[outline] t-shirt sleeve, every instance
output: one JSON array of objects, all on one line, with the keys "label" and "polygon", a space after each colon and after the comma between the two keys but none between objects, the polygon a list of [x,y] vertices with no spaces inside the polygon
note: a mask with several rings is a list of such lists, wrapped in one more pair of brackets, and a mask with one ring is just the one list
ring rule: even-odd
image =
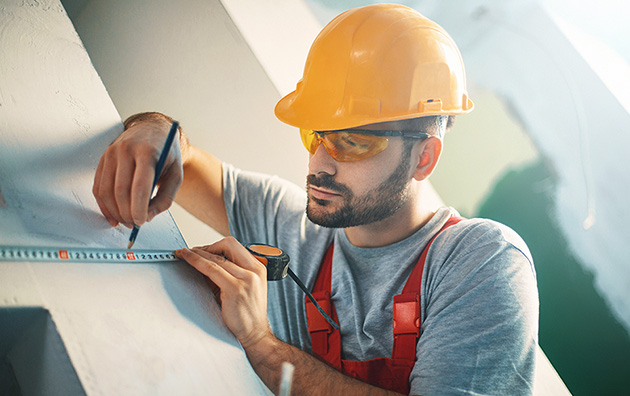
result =
[{"label": "t-shirt sleeve", "polygon": [[285,224],[295,228],[296,217],[302,217],[305,209],[306,195],[304,190],[293,184],[276,176],[271,176],[254,172],[243,171],[232,166],[233,165],[223,163],[223,177],[224,199],[228,220],[230,234],[242,243],[260,243],[277,244],[279,229],[286,233]]},{"label": "t-shirt sleeve", "polygon": [[411,376],[411,394],[427,396],[436,395],[532,395],[538,328],[538,297],[533,262],[525,244],[515,232],[504,226],[485,220],[454,226],[453,231],[439,236],[431,247],[423,277],[421,334],[417,346],[417,360]]}]

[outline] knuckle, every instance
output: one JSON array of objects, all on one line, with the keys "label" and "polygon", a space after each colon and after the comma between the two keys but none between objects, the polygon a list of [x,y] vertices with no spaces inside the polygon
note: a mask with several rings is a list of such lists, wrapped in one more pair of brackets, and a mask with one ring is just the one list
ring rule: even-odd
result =
[{"label": "knuckle", "polygon": [[114,146],[110,146],[104,153],[102,157],[101,161],[105,160],[106,161],[113,161],[116,159],[118,150]]},{"label": "knuckle", "polygon": [[235,286],[234,288],[235,294],[239,299],[245,300],[248,293],[247,292],[247,288],[242,282],[238,282]]},{"label": "knuckle", "polygon": [[174,200],[173,197],[168,196],[164,196],[163,199],[156,201],[154,205],[155,209],[156,209],[160,212],[162,212],[166,210],[170,207]]},{"label": "knuckle", "polygon": [[233,247],[240,244],[236,238],[232,236],[228,236],[224,238],[223,241],[227,246],[232,247]]},{"label": "knuckle", "polygon": [[135,157],[142,160],[147,161],[157,162],[157,157],[158,159],[159,154],[152,146],[148,145],[140,145],[134,148],[130,148],[134,153]]},{"label": "knuckle", "polygon": [[243,281],[249,284],[253,283],[257,278],[257,274],[253,272],[247,271],[242,276]]},{"label": "knuckle", "polygon": [[226,263],[229,261],[223,256],[221,255],[216,255],[205,249],[204,249],[210,256],[216,265],[221,266]]},{"label": "knuckle", "polygon": [[267,267],[265,266],[257,260],[255,261],[259,264],[255,267],[255,272],[258,277],[267,279],[266,278],[267,274]]}]

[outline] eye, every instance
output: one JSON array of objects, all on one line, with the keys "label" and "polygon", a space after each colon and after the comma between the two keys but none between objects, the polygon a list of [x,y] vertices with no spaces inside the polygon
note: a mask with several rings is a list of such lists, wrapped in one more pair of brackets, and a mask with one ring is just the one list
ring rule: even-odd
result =
[{"label": "eye", "polygon": [[356,134],[352,134],[346,133],[341,136],[342,143],[346,145],[351,147],[364,149],[370,147],[370,139],[366,139],[366,137]]}]

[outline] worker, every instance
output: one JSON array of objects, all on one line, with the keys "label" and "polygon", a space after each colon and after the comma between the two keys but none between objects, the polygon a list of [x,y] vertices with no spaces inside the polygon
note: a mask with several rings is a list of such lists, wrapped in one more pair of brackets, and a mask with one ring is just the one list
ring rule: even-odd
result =
[{"label": "worker", "polygon": [[[272,391],[278,392],[283,361],[294,364],[293,393],[300,395],[486,395],[490,394],[523,395],[532,394],[538,327],[538,300],[532,256],[523,240],[509,227],[487,219],[463,219],[453,208],[431,205],[429,179],[442,153],[443,137],[457,115],[468,113],[474,106],[466,91],[464,64],[454,41],[441,26],[403,5],[381,4],[352,9],[337,16],[321,31],[310,49],[303,75],[295,90],[276,103],[275,114],[282,121],[297,128],[310,155],[305,190],[277,177],[243,171],[190,144],[181,130],[164,168],[157,193],[147,208],[156,161],[172,121],[161,113],[142,113],[125,120],[125,130],[102,155],[92,188],[100,209],[112,225],[141,225],[176,202],[227,237],[211,245],[178,250],[176,254],[206,276],[216,288],[223,319],[243,347],[254,370]],[[249,241],[277,246],[289,255],[292,269],[339,327],[336,331],[292,281],[267,282],[265,267],[241,245]]]}]

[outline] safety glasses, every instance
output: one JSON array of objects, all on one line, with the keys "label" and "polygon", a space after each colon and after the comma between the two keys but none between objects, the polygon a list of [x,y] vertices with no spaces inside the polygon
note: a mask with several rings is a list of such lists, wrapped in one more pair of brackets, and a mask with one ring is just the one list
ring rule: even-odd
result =
[{"label": "safety glasses", "polygon": [[355,129],[328,131],[317,131],[300,129],[301,138],[305,148],[313,155],[321,142],[325,149],[334,160],[342,162],[348,162],[357,161],[371,157],[385,150],[388,145],[388,137],[401,136],[420,139],[427,139],[430,135],[426,133],[416,132],[407,132],[387,130],[371,130]]}]

